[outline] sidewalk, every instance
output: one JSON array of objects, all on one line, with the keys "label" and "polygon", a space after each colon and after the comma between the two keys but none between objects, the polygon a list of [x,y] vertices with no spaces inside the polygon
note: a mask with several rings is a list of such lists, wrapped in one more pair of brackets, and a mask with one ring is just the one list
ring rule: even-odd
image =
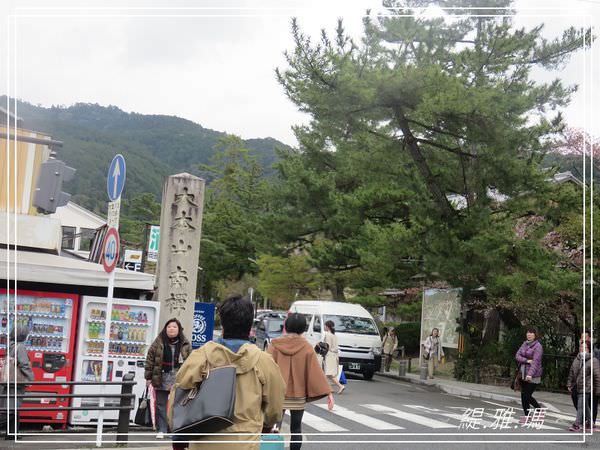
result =
[{"label": "sidewalk", "polygon": [[[403,377],[390,372],[376,372],[378,376],[424,385],[433,386],[449,394],[459,396],[479,398],[494,401],[514,403],[521,405],[521,401],[520,394],[515,392],[508,387],[479,384],[463,382],[448,378],[435,378],[431,380],[421,380],[418,374],[407,373]],[[544,406],[553,411],[574,414],[571,398],[568,394],[556,393],[541,391],[535,391],[535,398],[542,402]]]}]

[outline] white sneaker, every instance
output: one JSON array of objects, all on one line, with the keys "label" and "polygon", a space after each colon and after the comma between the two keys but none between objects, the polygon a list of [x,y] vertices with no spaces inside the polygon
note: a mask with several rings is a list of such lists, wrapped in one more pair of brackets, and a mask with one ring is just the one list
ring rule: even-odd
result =
[{"label": "white sneaker", "polygon": [[156,439],[164,439],[165,435],[163,432],[159,432],[158,434],[157,432]]}]

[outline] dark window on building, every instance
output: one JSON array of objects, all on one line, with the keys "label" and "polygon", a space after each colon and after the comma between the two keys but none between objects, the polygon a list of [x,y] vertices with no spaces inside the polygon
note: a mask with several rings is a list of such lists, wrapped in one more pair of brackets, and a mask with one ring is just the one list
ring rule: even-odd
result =
[{"label": "dark window on building", "polygon": [[74,249],[75,239],[76,228],[74,227],[63,226],[62,229],[63,236],[62,239],[62,248],[65,249],[72,250]]},{"label": "dark window on building", "polygon": [[95,231],[94,229],[85,228],[81,228],[80,231],[79,251],[90,251],[92,241],[94,237]]}]

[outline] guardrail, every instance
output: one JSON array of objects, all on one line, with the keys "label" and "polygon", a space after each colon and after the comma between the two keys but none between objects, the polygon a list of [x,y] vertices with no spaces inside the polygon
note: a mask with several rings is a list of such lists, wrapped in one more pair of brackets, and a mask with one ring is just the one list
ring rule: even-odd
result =
[{"label": "guardrail", "polygon": [[29,398],[27,399],[42,398],[46,399],[57,398],[120,398],[119,406],[113,406],[57,407],[19,407],[18,411],[63,411],[90,410],[101,411],[118,410],[119,414],[117,426],[117,435],[116,439],[118,443],[127,442],[128,438],[129,427],[130,411],[134,408],[133,401],[135,394],[133,394],[133,387],[137,382],[133,381],[134,375],[129,373],[124,375],[122,381],[106,382],[84,382],[72,381],[58,382],[54,381],[50,382],[40,381],[9,383],[12,384],[31,386],[45,386],[49,385],[70,386],[86,385],[87,386],[121,385],[121,394],[63,394],[30,392],[16,395],[19,398]]}]

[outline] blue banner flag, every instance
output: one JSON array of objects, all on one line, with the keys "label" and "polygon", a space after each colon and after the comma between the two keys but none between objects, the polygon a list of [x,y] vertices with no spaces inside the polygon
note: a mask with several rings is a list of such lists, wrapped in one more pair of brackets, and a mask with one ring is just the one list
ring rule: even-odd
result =
[{"label": "blue banner flag", "polygon": [[215,304],[209,303],[195,302],[194,309],[193,329],[191,335],[191,344],[194,349],[198,348],[207,342],[213,339],[215,312]]}]

